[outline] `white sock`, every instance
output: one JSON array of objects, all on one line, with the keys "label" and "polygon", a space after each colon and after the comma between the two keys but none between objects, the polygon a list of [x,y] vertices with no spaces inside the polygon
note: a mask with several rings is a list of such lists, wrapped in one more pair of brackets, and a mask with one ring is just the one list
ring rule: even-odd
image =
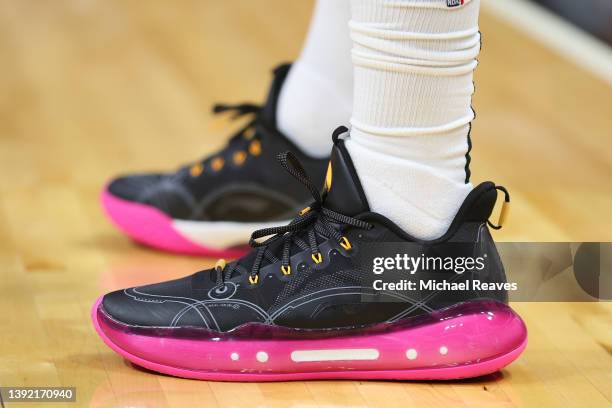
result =
[{"label": "white sock", "polygon": [[353,40],[352,58],[354,66],[354,99],[351,134],[347,145],[372,210],[388,217],[413,236],[422,239],[434,239],[445,233],[463,201],[472,188],[466,178],[466,155],[468,151],[468,134],[474,114],[471,108],[471,97],[474,91],[473,73],[480,48],[480,36],[478,30],[479,0],[458,0],[459,6],[449,7],[446,0],[352,0],[351,36]]},{"label": "white sock", "polygon": [[279,129],[299,147],[308,154],[315,157],[328,157],[331,147],[331,132],[339,126],[349,122],[352,106],[353,80],[353,70],[350,53],[352,44],[349,34],[348,23],[350,19],[350,0],[317,0],[306,41],[300,57],[293,65],[280,93],[277,111],[277,121]]}]

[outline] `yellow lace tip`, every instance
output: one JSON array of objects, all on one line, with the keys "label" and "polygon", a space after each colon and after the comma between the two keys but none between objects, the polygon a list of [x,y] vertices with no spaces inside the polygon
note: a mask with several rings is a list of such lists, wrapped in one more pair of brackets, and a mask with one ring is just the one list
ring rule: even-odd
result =
[{"label": "yellow lace tip", "polygon": [[350,250],[352,247],[351,243],[350,243],[346,237],[342,237],[340,244],[345,250]]},{"label": "yellow lace tip", "polygon": [[226,266],[226,260],[224,259],[218,259],[215,265],[215,269],[219,269],[223,270]]},{"label": "yellow lace tip", "polygon": [[312,254],[311,256],[313,260],[316,264],[319,264],[323,262],[322,254],[320,253],[314,253],[316,254]]},{"label": "yellow lace tip", "polygon": [[291,274],[291,266],[286,266],[282,265],[281,268],[281,272],[286,276]]},{"label": "yellow lace tip", "polygon": [[301,216],[305,215],[307,213],[311,210],[311,207],[306,207],[300,211],[299,214]]},{"label": "yellow lace tip", "polygon": [[259,277],[258,275],[250,275],[248,279],[250,284],[254,285],[258,283]]}]

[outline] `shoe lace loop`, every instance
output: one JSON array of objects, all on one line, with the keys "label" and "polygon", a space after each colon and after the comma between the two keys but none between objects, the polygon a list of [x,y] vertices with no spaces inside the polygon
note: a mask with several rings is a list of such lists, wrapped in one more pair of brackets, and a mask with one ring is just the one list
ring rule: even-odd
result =
[{"label": "shoe lace loop", "polygon": [[[324,199],[319,190],[308,176],[302,165],[294,154],[288,151],[277,156],[282,168],[307,187],[315,201],[303,210],[288,225],[260,229],[253,232],[248,245],[257,250],[249,275],[249,281],[252,285],[258,282],[258,275],[264,259],[268,259],[272,262],[279,262],[278,258],[270,249],[271,244],[282,240],[281,263],[281,270],[285,276],[291,273],[290,261],[292,244],[294,243],[303,250],[310,250],[312,259],[316,263],[324,262],[319,247],[317,237],[321,236],[335,241],[347,251],[352,249],[351,244],[341,231],[348,226],[363,229],[372,229],[372,225],[364,221],[337,212],[323,206]],[[239,260],[226,266],[214,268],[217,274],[217,284],[221,286],[237,267]],[[270,237],[262,241],[257,240],[266,237]],[[305,234],[306,241],[302,239]]]},{"label": "shoe lace loop", "polygon": [[259,113],[262,109],[260,105],[250,103],[230,104],[225,104],[219,103],[214,105],[213,106],[213,113],[217,114],[227,112],[233,112],[232,119],[236,119],[244,115],[251,114],[255,114]]},{"label": "shoe lace loop", "polygon": [[[253,114],[255,117],[239,130],[230,140],[228,147],[235,141],[246,136],[248,131],[255,133],[255,127],[259,118],[259,115],[263,108],[259,105],[250,103],[230,104],[219,104],[214,105],[212,109],[214,114],[219,114],[227,112],[233,112],[230,118],[232,120],[238,119],[246,115]],[[250,140],[250,137],[246,138]]]}]

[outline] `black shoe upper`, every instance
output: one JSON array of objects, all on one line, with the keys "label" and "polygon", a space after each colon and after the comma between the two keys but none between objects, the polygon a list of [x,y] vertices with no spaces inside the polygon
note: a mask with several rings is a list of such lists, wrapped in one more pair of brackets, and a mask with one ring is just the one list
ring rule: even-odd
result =
[{"label": "black shoe upper", "polygon": [[309,200],[309,195],[292,177],[277,168],[275,157],[280,153],[288,150],[293,152],[317,182],[322,180],[329,159],[318,159],[307,156],[278,130],[276,124],[277,101],[284,81],[291,65],[282,65],[274,70],[274,76],[265,105],[261,107],[249,104],[232,106],[216,105],[215,112],[234,111],[236,116],[253,115],[253,119],[231,139],[225,148],[199,162],[181,168],[174,173],[129,175],[117,178],[109,184],[108,191],[119,198],[153,206],[176,219],[212,221],[262,222],[288,219]]},{"label": "black shoe upper", "polygon": [[[309,210],[304,211],[288,225],[254,232],[253,238],[273,236],[264,242],[252,241],[253,251],[239,260],[172,281],[113,292],[103,298],[103,309],[113,319],[128,325],[150,327],[201,327],[224,332],[251,322],[298,328],[325,328],[352,327],[384,322],[425,313],[464,301],[485,298],[506,302],[506,290],[483,292],[479,290],[457,291],[414,291],[374,290],[371,285],[372,268],[363,262],[368,248],[383,243],[387,245],[411,243],[422,247],[423,251],[451,256],[478,255],[489,258],[484,270],[469,270],[461,274],[450,271],[425,272],[418,276],[458,282],[475,278],[492,283],[505,283],[505,274],[486,224],[497,198],[496,186],[489,182],[479,185],[467,197],[446,234],[433,241],[422,241],[411,237],[384,216],[371,212],[344,142],[335,135],[334,146],[322,197],[292,155],[281,155],[282,164],[294,177],[306,184],[314,199]],[[450,243],[461,243],[459,253],[444,248]]]}]

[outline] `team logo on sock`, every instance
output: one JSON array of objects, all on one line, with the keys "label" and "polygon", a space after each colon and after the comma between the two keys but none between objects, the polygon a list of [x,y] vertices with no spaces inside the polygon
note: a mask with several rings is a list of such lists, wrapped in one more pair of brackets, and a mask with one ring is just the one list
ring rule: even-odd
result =
[{"label": "team logo on sock", "polygon": [[466,0],[447,0],[447,7],[456,7],[464,5],[465,1]]}]

